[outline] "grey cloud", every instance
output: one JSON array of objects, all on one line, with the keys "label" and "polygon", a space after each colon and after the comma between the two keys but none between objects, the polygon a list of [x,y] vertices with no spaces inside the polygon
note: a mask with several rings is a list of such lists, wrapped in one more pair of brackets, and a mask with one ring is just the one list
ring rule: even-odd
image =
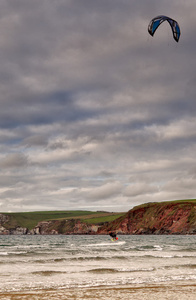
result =
[{"label": "grey cloud", "polygon": [[159,191],[158,187],[150,185],[143,183],[134,183],[134,184],[129,186],[125,189],[124,194],[125,195],[129,197],[132,197],[140,195],[146,195],[151,194],[151,195],[158,192]]},{"label": "grey cloud", "polygon": [[[122,210],[128,204],[162,200],[168,200],[172,197],[194,196],[194,158],[196,137],[195,132],[195,38],[194,29],[196,24],[194,12],[195,4],[189,1],[168,1],[146,0],[138,1],[116,0],[96,1],[84,0],[68,1],[54,0],[42,1],[9,0],[0,2],[0,47],[1,51],[0,90],[1,94],[0,127],[0,177],[1,209],[7,209],[5,198],[9,200],[9,210],[13,203],[13,210],[27,210],[45,208],[78,206],[110,206],[114,204]],[[179,21],[182,33],[179,43],[175,43],[169,25],[160,27],[153,38],[147,33],[147,27],[151,18],[164,13]],[[183,182],[179,179],[187,176],[188,182]]]},{"label": "grey cloud", "polygon": [[9,154],[5,157],[1,159],[0,164],[1,168],[22,168],[27,166],[28,164],[28,160],[27,156],[21,153],[12,153],[14,154]]},{"label": "grey cloud", "polygon": [[45,136],[37,135],[33,136],[32,134],[32,136],[25,138],[24,137],[23,143],[25,146],[30,147],[36,146],[41,147],[47,146],[48,142]]},{"label": "grey cloud", "polygon": [[99,200],[104,200],[108,198],[110,198],[117,195],[121,192],[122,187],[120,183],[118,182],[110,182],[101,186],[93,188],[92,191],[91,189],[87,195],[87,198],[92,201]]}]

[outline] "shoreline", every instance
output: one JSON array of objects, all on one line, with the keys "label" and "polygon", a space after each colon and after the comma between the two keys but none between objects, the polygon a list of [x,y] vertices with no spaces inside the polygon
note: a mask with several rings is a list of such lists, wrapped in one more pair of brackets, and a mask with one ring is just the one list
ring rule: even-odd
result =
[{"label": "shoreline", "polygon": [[30,290],[14,292],[0,292],[0,299],[5,300],[11,299],[12,300],[30,300],[39,299],[46,300],[53,299],[58,300],[85,299],[83,300],[90,299],[95,300],[102,299],[106,300],[115,299],[119,299],[149,300],[147,299],[155,300],[159,299],[160,300],[172,299],[179,300],[192,300],[196,299],[196,280],[192,280],[190,281],[175,281],[144,285],[131,285],[105,286],[92,287],[78,288],[69,288],[55,289]]}]

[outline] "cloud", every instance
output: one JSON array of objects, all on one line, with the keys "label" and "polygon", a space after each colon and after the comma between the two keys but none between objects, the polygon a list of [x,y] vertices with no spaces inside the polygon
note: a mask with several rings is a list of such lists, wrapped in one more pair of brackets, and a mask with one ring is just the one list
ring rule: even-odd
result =
[{"label": "cloud", "polygon": [[122,186],[119,182],[109,182],[101,186],[93,188],[88,194],[87,197],[89,199],[92,201],[99,200],[104,200],[108,198],[115,197],[121,192]]},{"label": "cloud", "polygon": [[[130,1],[106,0],[93,1],[87,0],[65,1],[57,0],[39,1],[11,0],[0,2],[0,64],[0,106],[0,195],[2,211],[15,210],[63,209],[68,207],[91,207],[98,210],[104,206],[111,210],[119,210],[124,211],[136,204],[151,201],[158,201],[194,197],[195,159],[196,140],[195,131],[195,90],[195,37],[194,30],[196,23],[194,12],[196,4],[189,1],[163,1],[159,3],[155,0]],[[169,24],[163,24],[152,38],[147,31],[148,23],[154,16],[164,13],[179,21],[182,32],[179,43],[174,42]]]},{"label": "cloud", "polygon": [[27,156],[21,153],[12,153],[14,154],[9,154],[5,157],[1,159],[0,164],[1,168],[23,168],[27,166],[28,164],[28,160]]},{"label": "cloud", "polygon": [[47,146],[47,140],[45,136],[37,135],[32,136],[34,135],[31,136],[26,138],[24,138],[23,143],[25,146],[30,147],[35,147],[33,146],[42,147]]},{"label": "cloud", "polygon": [[146,184],[147,183],[134,183],[133,185],[129,185],[125,190],[124,194],[129,197],[132,197],[140,195],[140,196],[142,195],[155,194],[153,193],[158,192],[158,187]]}]

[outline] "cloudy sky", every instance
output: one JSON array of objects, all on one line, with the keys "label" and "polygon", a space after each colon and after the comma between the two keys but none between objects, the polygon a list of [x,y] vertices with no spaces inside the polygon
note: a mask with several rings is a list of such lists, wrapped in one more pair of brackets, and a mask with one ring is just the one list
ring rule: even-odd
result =
[{"label": "cloudy sky", "polygon": [[[82,209],[93,210],[127,211],[136,205],[143,203],[196,197],[196,166],[195,162],[196,150],[196,33],[196,3],[191,0],[95,0],[0,0],[0,7],[0,208],[0,212],[18,211]],[[167,15],[178,21],[181,29],[180,43],[174,41],[169,23],[163,23],[152,38],[147,30],[151,18],[161,14]]]}]

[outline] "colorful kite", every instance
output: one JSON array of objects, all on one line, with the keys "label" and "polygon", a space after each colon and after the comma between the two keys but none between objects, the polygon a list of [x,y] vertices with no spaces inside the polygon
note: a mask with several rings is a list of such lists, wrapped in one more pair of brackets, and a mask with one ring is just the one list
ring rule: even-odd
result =
[{"label": "colorful kite", "polygon": [[156,17],[151,20],[148,27],[148,31],[151,36],[153,36],[156,30],[159,26],[161,24],[165,21],[169,21],[168,22],[170,25],[173,33],[173,37],[177,43],[179,41],[180,35],[181,34],[179,25],[178,25],[177,21],[174,20],[166,16],[162,15]]}]

